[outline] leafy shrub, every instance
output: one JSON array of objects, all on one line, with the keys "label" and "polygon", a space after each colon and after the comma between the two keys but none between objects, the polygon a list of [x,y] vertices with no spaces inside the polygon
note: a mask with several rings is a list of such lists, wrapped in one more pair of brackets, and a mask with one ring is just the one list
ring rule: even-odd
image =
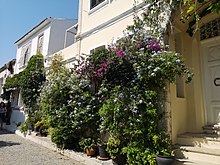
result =
[{"label": "leafy shrub", "polygon": [[97,132],[97,129],[99,125],[98,102],[95,96],[92,92],[90,82],[82,75],[76,72],[66,69],[62,63],[62,59],[58,54],[52,59],[51,68],[47,80],[42,90],[41,97],[41,106],[50,127],[54,128],[51,135],[53,141],[59,146],[66,148],[79,148],[79,140],[84,137],[88,137],[90,134],[94,136]]}]

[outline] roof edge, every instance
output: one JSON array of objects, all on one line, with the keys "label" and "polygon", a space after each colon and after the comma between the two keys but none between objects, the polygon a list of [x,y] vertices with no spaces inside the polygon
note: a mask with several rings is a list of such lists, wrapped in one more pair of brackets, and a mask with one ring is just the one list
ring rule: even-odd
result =
[{"label": "roof edge", "polygon": [[50,17],[48,18],[46,18],[38,24],[33,28],[30,30],[20,38],[16,41],[15,41],[14,45],[15,43],[16,45],[23,39],[27,36],[32,32],[33,32],[33,30],[37,28],[44,23],[44,22],[49,21],[48,23],[49,23],[54,19]]}]

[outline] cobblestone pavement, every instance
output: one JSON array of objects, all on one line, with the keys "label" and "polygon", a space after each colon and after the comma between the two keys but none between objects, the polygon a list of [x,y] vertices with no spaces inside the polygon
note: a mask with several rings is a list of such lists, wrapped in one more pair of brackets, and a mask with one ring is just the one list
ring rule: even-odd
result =
[{"label": "cobblestone pavement", "polygon": [[26,140],[19,136],[8,132],[4,130],[0,130],[0,165],[83,165],[78,162],[73,160],[73,159],[66,157],[56,152],[50,150],[39,145],[28,140]]}]

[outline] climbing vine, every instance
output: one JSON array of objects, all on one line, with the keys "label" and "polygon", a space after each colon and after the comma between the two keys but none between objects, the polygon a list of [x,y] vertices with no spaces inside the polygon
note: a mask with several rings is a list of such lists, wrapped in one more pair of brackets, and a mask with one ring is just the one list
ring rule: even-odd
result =
[{"label": "climbing vine", "polygon": [[162,22],[166,22],[170,24],[172,24],[172,13],[177,12],[175,11],[180,10],[181,14],[180,18],[179,18],[183,23],[187,23],[188,25],[187,33],[191,36],[193,35],[195,31],[199,29],[199,23],[201,19],[202,18],[207,15],[211,13],[219,13],[220,9],[220,1],[218,0],[160,0],[162,1],[154,0],[143,0],[146,2],[145,3],[149,4],[144,13],[143,14],[143,20],[142,24],[147,26],[151,29],[153,33],[157,33],[159,32],[162,36],[164,31],[167,26],[163,24],[162,23]]},{"label": "climbing vine", "polygon": [[4,87],[5,91],[9,91],[14,88],[17,88],[21,93],[24,103],[26,112],[29,114],[34,113],[34,112],[37,108],[37,100],[40,93],[40,90],[41,86],[45,80],[44,69],[43,55],[42,54],[38,54],[33,56],[32,56],[28,63],[27,67],[21,72],[17,74],[16,74],[12,77],[6,79],[6,84],[5,82]]}]

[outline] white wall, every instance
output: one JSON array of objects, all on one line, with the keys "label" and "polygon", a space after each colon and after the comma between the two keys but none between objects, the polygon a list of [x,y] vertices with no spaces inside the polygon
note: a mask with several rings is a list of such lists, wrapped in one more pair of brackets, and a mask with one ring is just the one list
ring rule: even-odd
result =
[{"label": "white wall", "polygon": [[51,30],[50,24],[46,26],[37,32],[25,41],[18,45],[17,53],[16,54],[16,59],[15,74],[16,74],[22,71],[25,68],[21,68],[19,62],[19,61],[21,57],[21,53],[22,47],[29,43],[30,41],[31,43],[31,50],[29,58],[29,60],[31,56],[32,58],[32,56],[37,54],[38,38],[41,34],[44,34],[43,43],[43,51],[41,52],[43,55],[47,55],[48,53],[48,49],[50,34],[50,28]]},{"label": "white wall", "polygon": [[[89,54],[91,49],[104,45],[109,45],[119,37],[123,37],[123,32],[128,26],[133,24],[134,11],[133,9],[134,5],[134,1],[122,0],[119,1],[115,0],[107,0],[100,4],[92,10],[89,9],[90,4],[89,0],[80,1],[79,14],[79,30],[77,36],[81,42],[80,48],[78,54]],[[137,0],[137,13],[139,14],[144,11],[142,10],[145,5],[144,0]]]},{"label": "white wall", "polygon": [[77,20],[76,20],[57,19],[53,20],[51,24],[51,28],[49,41],[48,54],[46,55],[51,55],[60,50],[64,48],[65,38],[66,30],[73,26],[73,25],[77,23]]}]

